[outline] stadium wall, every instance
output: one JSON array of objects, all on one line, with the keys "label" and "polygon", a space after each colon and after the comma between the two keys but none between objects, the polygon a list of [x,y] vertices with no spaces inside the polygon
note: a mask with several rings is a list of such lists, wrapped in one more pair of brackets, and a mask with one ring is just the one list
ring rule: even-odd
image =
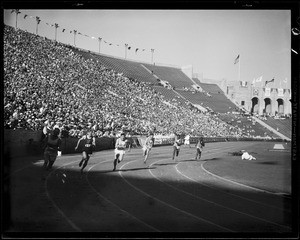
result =
[{"label": "stadium wall", "polygon": [[[227,87],[226,94],[230,99],[234,103],[250,112],[253,112],[262,115],[266,113],[272,116],[274,116],[281,111],[281,113],[285,115],[287,114],[291,114],[291,90],[288,88],[281,88],[278,86],[269,87],[269,88],[261,86],[252,86],[250,82],[244,86],[241,85],[241,82],[236,82],[234,83],[230,83]],[[282,101],[282,108],[280,109],[279,101]],[[256,101],[257,103],[252,102]]]},{"label": "stadium wall", "polygon": [[[24,130],[20,129],[14,130],[4,129],[4,143],[3,145],[4,159],[8,159],[13,157],[34,156],[38,155],[42,156],[43,152],[43,145],[42,143],[43,135],[42,131],[36,131]],[[79,138],[69,137],[67,138],[62,138],[62,154],[80,153],[80,150],[83,144],[83,141],[81,142],[77,151],[75,151],[75,147]],[[214,142],[237,141],[284,141],[281,139],[271,139],[257,138],[253,139],[245,138],[232,138],[214,137],[212,138],[204,138],[204,141],[208,143]],[[94,151],[99,151],[103,150],[114,149],[115,143],[116,138],[106,137],[102,137],[100,138],[96,138],[96,146]],[[155,136],[154,147],[172,145],[174,141],[174,137],[168,136]],[[139,136],[134,136],[129,138],[135,147],[140,147],[143,143],[147,137]],[[198,138],[199,137],[190,137],[190,144],[195,144]],[[182,138],[182,143],[184,142]]]},{"label": "stadium wall", "polygon": [[[14,157],[18,157],[36,155],[43,155],[43,142],[42,144],[43,135],[42,131],[34,131],[18,129],[16,130],[4,130],[4,144],[3,148],[5,156]],[[79,138],[67,137],[69,138],[62,138],[62,154],[79,153],[81,148],[83,145],[83,140],[78,147],[79,151],[75,151],[75,147]],[[106,137],[102,137],[100,138],[96,138],[96,146],[95,151],[99,151],[109,149],[114,149],[115,140],[114,138]]]}]

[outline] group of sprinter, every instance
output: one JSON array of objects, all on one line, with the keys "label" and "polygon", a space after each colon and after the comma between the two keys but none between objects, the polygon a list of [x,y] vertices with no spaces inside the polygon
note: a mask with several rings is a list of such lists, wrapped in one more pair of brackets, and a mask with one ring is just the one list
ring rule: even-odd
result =
[{"label": "group of sprinter", "polygon": [[[49,170],[51,169],[57,157],[57,156],[61,154],[61,140],[59,136],[59,129],[55,127],[55,129],[46,134],[44,140],[44,169]],[[79,139],[76,145],[75,150],[77,150],[80,143],[82,141],[84,142],[83,146],[81,150],[82,154],[82,158],[79,164],[80,170],[82,174],[85,167],[86,167],[96,145],[96,141],[91,131],[89,131]],[[121,162],[124,158],[126,148],[131,147],[131,142],[125,138],[125,133],[121,133],[119,139],[118,137],[115,143],[113,166],[113,171],[115,171],[117,164]],[[143,162],[146,164],[148,158],[151,150],[154,144],[154,135],[151,131],[142,145]],[[190,138],[188,134],[183,142],[179,137],[175,135],[173,146],[173,153],[172,160],[175,160],[175,157],[178,157],[180,150],[182,144],[190,146]],[[202,151],[205,144],[202,137],[197,140],[196,147],[196,153],[195,160],[200,160]]]}]

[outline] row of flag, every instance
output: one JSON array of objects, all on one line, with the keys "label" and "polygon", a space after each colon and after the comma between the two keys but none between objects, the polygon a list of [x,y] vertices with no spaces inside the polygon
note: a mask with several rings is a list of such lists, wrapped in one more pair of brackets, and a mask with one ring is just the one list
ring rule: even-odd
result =
[{"label": "row of flag", "polygon": [[[261,77],[255,78],[252,80],[252,84],[251,85],[255,86],[256,83],[262,82],[262,80],[263,76],[259,76]],[[275,78],[270,79],[272,80],[266,80],[265,83],[265,87],[268,83],[275,82]],[[287,82],[287,78],[286,78],[282,81],[280,81],[280,87],[282,83],[282,82],[286,84]]]},{"label": "row of flag", "polygon": [[[68,32],[71,34],[76,34],[90,38],[96,40],[102,41],[102,38],[98,37],[98,38],[84,34],[75,30],[69,30],[66,28],[62,28],[62,33]],[[61,27],[57,24],[58,23],[53,24],[42,21],[37,15],[36,17],[26,14],[24,14],[23,19],[30,18],[35,18],[37,22],[37,24],[40,24],[40,22],[44,22],[46,25],[57,28]],[[139,51],[143,52],[148,49],[144,49],[146,48],[135,48],[131,46],[128,46],[128,44],[124,44],[127,49],[128,50],[135,49],[135,55]],[[121,44],[116,44],[103,40],[104,43],[109,45],[110,46],[115,46],[119,47],[120,45]],[[16,14],[20,14],[21,12],[17,9],[15,9],[11,11],[11,14],[16,13]],[[153,52],[155,50],[153,49],[149,49],[150,50]]]},{"label": "row of flag", "polygon": [[[256,86],[255,85],[255,83],[263,82],[262,81],[263,76],[261,76],[257,78],[254,78],[251,84],[252,85]],[[240,55],[238,53],[238,55],[235,59],[234,61],[234,65],[238,63],[239,63],[240,59]],[[265,87],[268,83],[275,82],[275,78],[270,79],[272,80],[266,80],[265,83]],[[246,87],[247,85],[247,81],[241,81],[241,86],[242,86]],[[283,83],[285,83],[286,85],[287,81],[287,79],[286,77],[283,81]],[[282,83],[282,82],[281,80],[280,83],[280,87]]]}]

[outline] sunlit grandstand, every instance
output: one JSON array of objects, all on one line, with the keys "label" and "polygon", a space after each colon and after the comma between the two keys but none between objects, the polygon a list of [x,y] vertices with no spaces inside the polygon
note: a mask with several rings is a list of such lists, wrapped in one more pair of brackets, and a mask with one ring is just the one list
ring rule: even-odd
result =
[{"label": "sunlit grandstand", "polygon": [[[273,24],[289,18],[288,10],[238,12],[190,10],[93,10],[83,3],[76,3],[68,10],[5,9],[3,32],[3,149],[4,211],[3,232],[6,237],[35,234],[58,235],[67,232],[76,236],[119,238],[123,236],[145,234],[156,239],[171,233],[175,236],[200,233],[201,237],[244,233],[248,236],[292,236],[294,229],[294,186],[292,176],[297,162],[294,147],[294,120],[291,114],[291,96],[288,63],[274,73],[275,78],[287,77],[280,82],[268,79],[273,73],[274,63],[262,64],[263,60],[270,59],[271,51],[281,47],[279,43],[267,49],[268,59],[263,52],[253,52],[252,40],[267,45],[260,38],[256,23],[261,22],[264,29]],[[241,54],[245,65],[241,78],[236,63]],[[253,28],[249,39],[243,35],[245,26]],[[250,77],[263,73],[267,81],[263,82],[261,77],[249,81]],[[263,38],[275,36],[275,32],[262,34]],[[287,59],[280,59],[276,64],[285,64]],[[244,17],[237,25],[236,16]],[[212,25],[218,30],[218,34],[211,30]],[[221,15],[232,23],[228,25]]]},{"label": "sunlit grandstand", "polygon": [[264,120],[265,125],[261,125],[256,116],[251,116],[255,111],[249,111],[242,105],[237,104],[217,84],[206,83],[187,75],[179,68],[139,62],[118,58],[80,49],[70,45],[66,45],[13,27],[5,26],[4,31],[4,63],[5,89],[4,93],[5,119],[5,127],[11,129],[22,128],[34,130],[41,130],[46,121],[57,124],[71,135],[78,136],[85,130],[92,128],[97,136],[101,136],[108,132],[128,131],[134,134],[145,134],[149,131],[154,131],[158,134],[186,134],[201,135],[205,137],[213,137],[278,138],[277,132],[282,130],[283,138],[289,138],[291,130],[288,126],[290,122],[273,119],[268,121]]}]

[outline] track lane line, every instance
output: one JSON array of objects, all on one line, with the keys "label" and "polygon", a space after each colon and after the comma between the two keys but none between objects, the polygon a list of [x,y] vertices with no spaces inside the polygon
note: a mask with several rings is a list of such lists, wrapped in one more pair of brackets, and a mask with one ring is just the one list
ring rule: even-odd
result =
[{"label": "track lane line", "polygon": [[[176,210],[177,211],[181,212],[189,216],[197,219],[203,222],[205,222],[209,224],[213,225],[221,229],[231,232],[236,232],[230,229],[219,225],[207,220],[201,218],[190,213],[180,209],[161,200],[143,191],[135,186],[125,179],[122,174],[120,170],[119,173],[119,174],[123,179],[126,183],[141,193],[146,196],[155,199],[162,204],[167,206],[171,208]],[[129,162],[128,162],[121,166],[120,169],[121,169],[126,165],[133,162],[140,161],[138,160],[134,160]]]},{"label": "track lane line", "polygon": [[[76,224],[71,221],[71,219],[66,216],[63,211],[59,208],[51,197],[48,190],[47,185],[48,180],[53,173],[62,168],[73,163],[78,162],[81,160],[77,160],[63,165],[55,169],[48,174],[45,180],[45,181],[44,185],[46,194],[48,198],[51,202],[52,204],[56,209],[70,225],[73,229],[79,232],[83,232],[82,231]],[[73,155],[72,157],[74,157]]]},{"label": "track lane line", "polygon": [[[208,200],[197,196],[188,192],[185,191],[179,188],[175,187],[170,184],[166,183],[165,181],[161,180],[157,177],[153,173],[151,169],[149,169],[150,174],[159,181],[172,188],[177,191],[182,192],[193,197],[209,203],[213,204],[231,211],[233,211],[246,216],[256,219],[260,221],[267,222],[267,223],[282,227],[291,229],[290,227],[272,222],[262,218],[254,216],[253,215],[242,212],[239,211],[232,208],[228,207],[225,206]],[[178,171],[177,166],[181,163],[178,163],[175,167],[177,172],[178,172],[183,176],[199,184],[206,186],[205,184],[202,184],[197,181],[182,174]],[[149,165],[151,166],[158,162],[163,161],[165,160],[159,160]],[[212,153],[211,155],[213,155]],[[225,191],[224,193],[226,193]]]},{"label": "track lane line", "polygon": [[[52,204],[61,215],[69,224],[73,229],[79,232],[83,232],[82,231],[76,224],[72,222],[72,220],[65,215],[63,211],[59,208],[51,197],[48,190],[47,186],[48,180],[52,174],[58,170],[72,164],[80,161],[81,160],[77,160],[75,161],[69,162],[58,167],[54,169],[47,175],[45,180],[44,183],[45,192],[47,197],[51,202]],[[60,158],[64,160],[67,159],[77,157],[77,155],[75,155],[70,156],[66,156]],[[78,155],[80,156],[79,153]]]},{"label": "track lane line", "polygon": [[262,189],[246,185],[229,179],[224,178],[213,173],[204,168],[204,166],[205,162],[204,161],[201,165],[202,170],[203,170],[210,175],[211,175],[222,180],[224,180],[232,183],[238,185],[242,186],[246,188],[247,188],[261,192],[274,195],[279,196],[286,198],[290,198],[283,195],[280,195],[277,193]]},{"label": "track lane line", "polygon": [[263,202],[257,201],[240,196],[232,193],[227,193],[229,192],[222,191],[216,188],[206,184],[202,183],[187,176],[181,172],[176,168],[177,172],[181,175],[188,179],[202,185],[212,189],[215,189],[216,191],[220,191],[225,194],[231,195],[244,200],[258,204],[264,206],[271,208],[277,209],[283,211],[290,213],[291,212],[285,209],[280,208],[273,205],[264,204]]},{"label": "track lane line", "polygon": [[[277,207],[273,205],[263,204],[265,203],[261,202],[246,198],[243,197],[235,194],[222,191],[220,192],[222,192],[229,195],[235,196],[242,199],[259,204],[265,206],[272,208],[278,209],[282,211],[284,211],[290,213],[288,210]],[[265,193],[269,193],[276,196],[285,197],[278,194],[270,192],[266,191],[268,190],[263,190],[245,185],[244,184],[240,184],[236,182],[226,179],[224,179],[222,180],[227,180],[232,182],[230,183],[237,184],[238,184],[244,187],[253,188],[253,190],[256,190]],[[190,178],[179,171],[175,165],[177,172],[186,178],[187,178],[200,184],[208,187],[212,189],[216,189],[217,191],[221,191],[214,187],[200,182]],[[213,176],[214,175],[213,173],[209,173],[208,170],[204,169],[203,169],[206,173]],[[207,162],[205,161],[207,160],[202,160],[201,168],[203,168],[202,165]],[[214,177],[218,177],[216,174]],[[221,153],[222,153],[222,151],[218,152]],[[219,178],[223,179],[221,177],[219,177]],[[179,162],[181,163],[185,162],[183,161],[184,162]],[[286,198],[290,198],[288,197],[286,197]],[[219,147],[218,150],[220,149]],[[213,154],[215,153],[210,153]],[[217,152],[216,154],[218,154]]]},{"label": "track lane line", "polygon": [[[103,199],[119,209],[121,211],[125,213],[136,220],[137,221],[148,227],[153,230],[157,232],[161,232],[161,231],[150,225],[144,222],[131,214],[125,210],[120,207],[116,204],[106,198],[101,194],[93,187],[88,179],[88,177],[86,174],[86,179],[88,183],[94,192]],[[105,161],[95,164],[88,169],[88,174],[89,172],[89,171],[97,165],[107,162],[111,162],[113,160],[108,160],[106,161]]]}]

